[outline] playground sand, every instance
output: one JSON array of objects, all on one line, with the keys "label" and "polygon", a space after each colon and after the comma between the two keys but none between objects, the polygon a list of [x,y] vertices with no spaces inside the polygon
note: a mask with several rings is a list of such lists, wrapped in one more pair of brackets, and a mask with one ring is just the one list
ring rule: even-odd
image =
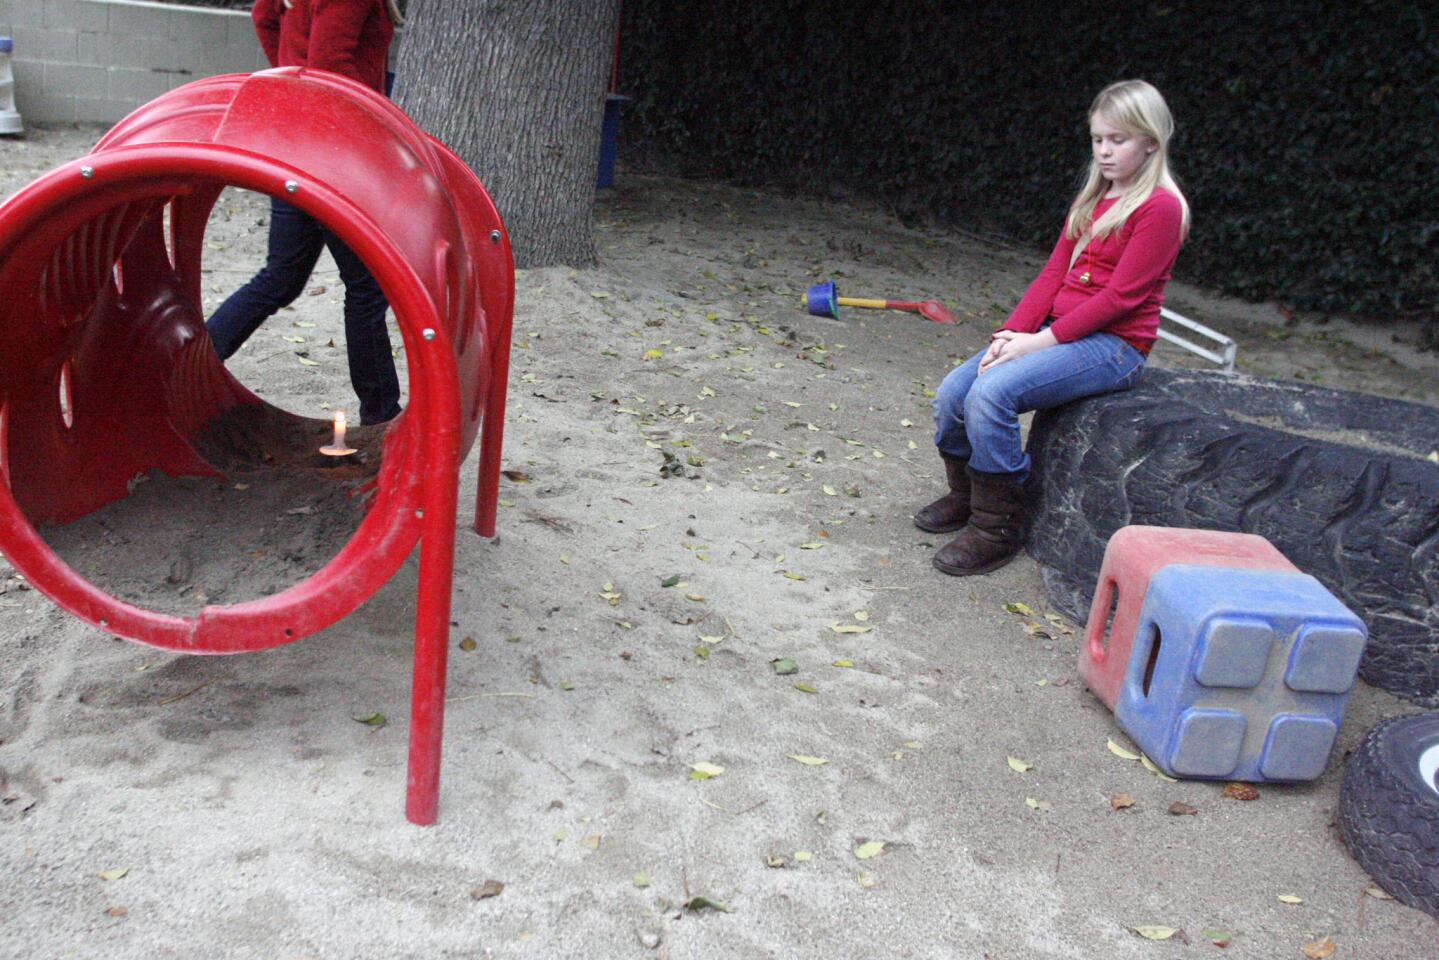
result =
[{"label": "playground sand", "polygon": [[[1221,783],[1168,783],[1106,748],[1127,742],[1076,676],[1074,625],[1050,620],[1037,568],[1026,557],[982,579],[946,579],[928,565],[939,539],[912,527],[909,512],[938,489],[924,392],[984,341],[1043,257],[981,236],[905,229],[877,210],[626,173],[596,211],[600,266],[520,273],[499,538],[484,541],[467,530],[476,456],[464,468],[440,823],[418,829],[402,819],[415,561],[365,606],[325,633],[261,655],[182,658],[110,638],[65,615],[0,564],[0,956],[140,958],[1027,958],[1293,957],[1331,937],[1341,958],[1418,960],[1439,955],[1439,925],[1420,913],[1376,897],[1332,829],[1341,765],[1311,785],[1261,788],[1251,803],[1224,798]],[[149,478],[130,499],[49,536],[77,569],[134,603],[181,612],[283,589],[323,563],[354,526],[350,506],[300,461],[283,459],[220,484]],[[1415,331],[1298,319],[1175,283],[1170,305],[1237,338],[1241,369],[1435,402],[1435,358],[1414,352]],[[277,405],[318,418],[349,405],[336,275],[327,259],[295,307],[271,320],[231,363],[243,382]],[[205,291],[211,307],[261,262],[263,199],[227,193],[207,237]],[[944,299],[962,315],[956,328],[893,313],[813,319],[797,308],[804,286],[828,277],[852,294]],[[0,145],[0,196],[89,147],[98,129],[51,129]],[[1340,757],[1375,721],[1413,708],[1361,682],[1341,735]],[[1177,931],[1160,943],[1133,932],[1149,926]],[[717,777],[691,779],[694,764],[723,766]],[[1158,363],[1190,362],[1161,345]]]}]

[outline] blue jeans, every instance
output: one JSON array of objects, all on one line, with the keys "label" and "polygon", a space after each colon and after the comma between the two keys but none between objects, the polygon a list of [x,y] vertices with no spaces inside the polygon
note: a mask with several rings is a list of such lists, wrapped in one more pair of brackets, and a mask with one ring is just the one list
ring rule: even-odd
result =
[{"label": "blue jeans", "polygon": [[1146,357],[1122,339],[1109,333],[1095,333],[1076,341],[1061,344],[994,366],[981,375],[978,370],[984,350],[950,372],[938,388],[933,404],[936,426],[935,443],[942,454],[968,461],[973,469],[989,473],[1016,474],[1021,482],[1027,477],[1031,459],[1022,447],[1019,413],[1057,406],[1077,398],[1126,389],[1136,385],[1142,373]]},{"label": "blue jeans", "polygon": [[361,260],[330,231],[291,204],[272,198],[266,264],[251,280],[229,297],[207,321],[207,329],[220,359],[229,359],[266,319],[301,295],[323,247],[329,247],[345,286],[344,316],[346,345],[352,385],[360,401],[361,424],[382,423],[400,414],[400,391],[385,319],[388,305],[379,285]]}]

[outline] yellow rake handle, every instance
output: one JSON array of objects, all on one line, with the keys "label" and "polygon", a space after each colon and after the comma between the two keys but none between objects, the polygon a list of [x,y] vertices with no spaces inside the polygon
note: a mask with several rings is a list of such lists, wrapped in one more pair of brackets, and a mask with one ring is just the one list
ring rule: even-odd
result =
[{"label": "yellow rake handle", "polygon": [[875,299],[848,297],[836,297],[836,303],[841,306],[845,306],[867,308],[884,309],[888,307],[888,301],[881,299]]}]

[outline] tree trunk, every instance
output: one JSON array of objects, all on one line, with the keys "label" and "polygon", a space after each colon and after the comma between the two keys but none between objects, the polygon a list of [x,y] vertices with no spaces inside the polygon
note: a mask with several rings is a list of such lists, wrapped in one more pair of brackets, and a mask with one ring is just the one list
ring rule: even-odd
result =
[{"label": "tree trunk", "polygon": [[451,148],[474,170],[493,197],[509,229],[517,265],[527,267],[595,262],[592,215],[604,103],[619,0],[412,0],[396,67],[396,101],[420,126]]}]

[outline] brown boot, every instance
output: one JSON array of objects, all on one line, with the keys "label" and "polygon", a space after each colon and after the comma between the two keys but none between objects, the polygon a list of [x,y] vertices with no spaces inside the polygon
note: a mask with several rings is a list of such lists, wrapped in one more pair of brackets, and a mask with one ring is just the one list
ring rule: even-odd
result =
[{"label": "brown boot", "polygon": [[944,462],[949,492],[914,513],[913,520],[918,529],[934,533],[945,533],[961,529],[969,520],[971,512],[970,480],[966,472],[967,461],[943,453],[939,456]]},{"label": "brown boot", "polygon": [[1023,542],[1023,524],[1025,508],[1033,493],[1032,484],[1020,485],[1015,474],[986,473],[967,467],[972,491],[972,513],[968,523],[956,538],[939,550],[933,558],[933,565],[943,573],[959,576],[982,574],[1003,566],[1017,554]]}]

